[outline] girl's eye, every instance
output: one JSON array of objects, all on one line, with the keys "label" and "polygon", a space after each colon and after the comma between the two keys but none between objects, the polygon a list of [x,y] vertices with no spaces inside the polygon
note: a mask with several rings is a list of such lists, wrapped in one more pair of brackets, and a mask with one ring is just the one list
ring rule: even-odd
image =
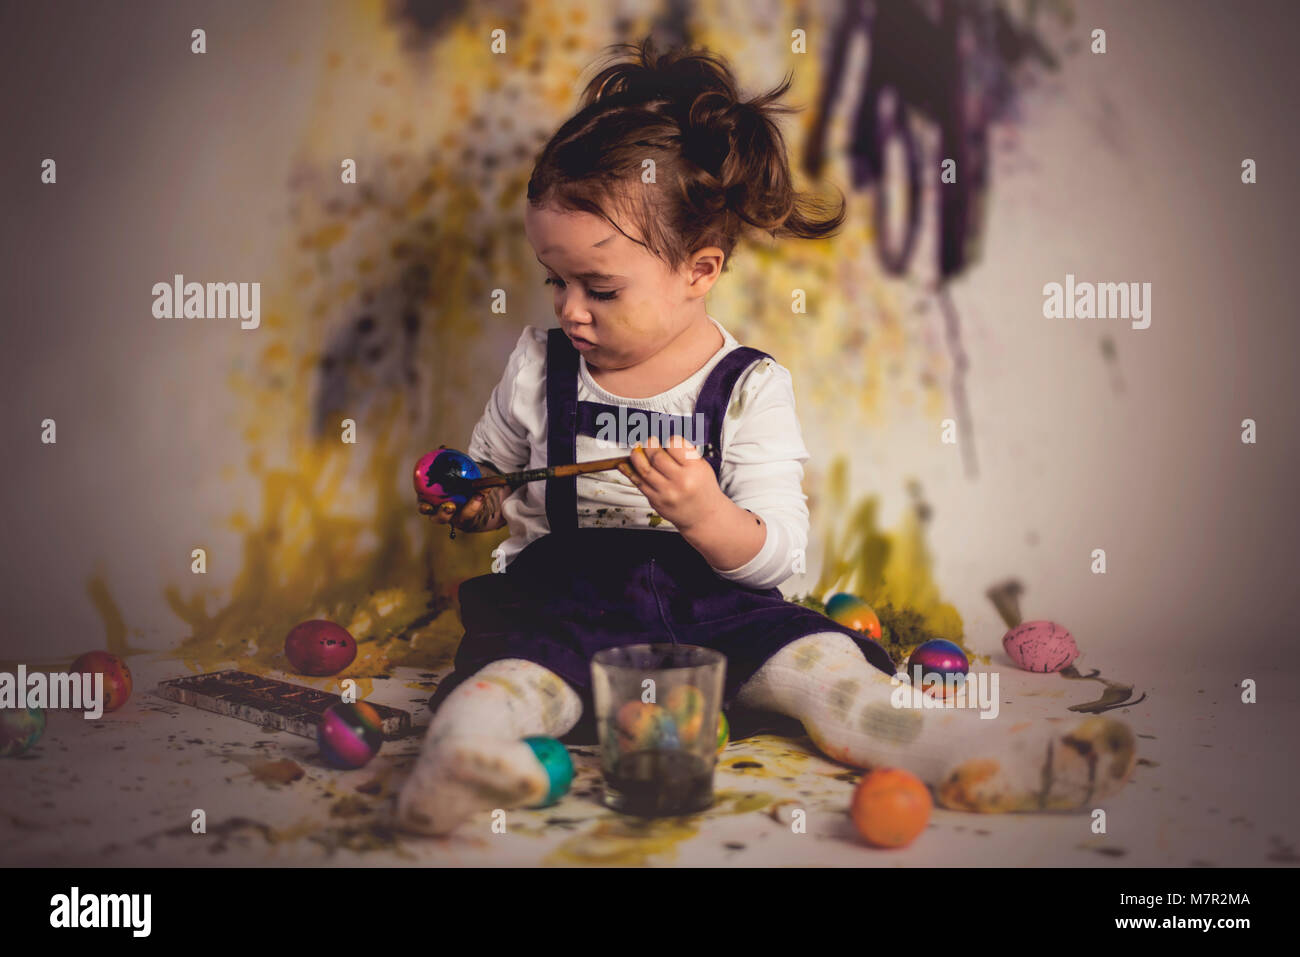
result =
[{"label": "girl's eye", "polygon": [[[617,295],[618,290],[604,292],[593,290],[588,290],[589,294],[595,299],[602,301],[609,301],[615,299]],[[564,288],[565,284],[563,280],[557,278],[549,277],[544,280],[544,285],[552,285],[559,289]]]}]

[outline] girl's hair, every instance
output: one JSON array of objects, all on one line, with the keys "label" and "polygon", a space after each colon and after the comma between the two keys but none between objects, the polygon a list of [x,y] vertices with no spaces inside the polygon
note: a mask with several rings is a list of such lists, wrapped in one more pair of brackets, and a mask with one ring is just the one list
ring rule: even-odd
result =
[{"label": "girl's hair", "polygon": [[[579,111],[562,125],[540,153],[527,187],[529,203],[598,214],[624,233],[610,212],[622,213],[640,231],[641,243],[675,270],[695,251],[708,245],[722,248],[728,260],[741,233],[749,226],[780,237],[819,238],[834,234],[846,219],[843,196],[836,207],[793,188],[784,140],[772,116],[793,110],[776,102],[790,87],[789,75],[778,87],[754,99],[742,100],[727,62],[712,53],[680,50],[657,54],[648,36],[640,45],[618,44],[611,49],[631,51],[631,58],[606,65],[586,86]],[[655,183],[641,182],[646,159],[655,161]]]}]

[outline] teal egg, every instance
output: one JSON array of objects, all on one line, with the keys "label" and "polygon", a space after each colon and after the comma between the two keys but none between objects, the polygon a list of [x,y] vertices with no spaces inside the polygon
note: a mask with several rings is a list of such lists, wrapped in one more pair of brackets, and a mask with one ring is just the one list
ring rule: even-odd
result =
[{"label": "teal egg", "polygon": [[38,707],[0,709],[0,757],[11,757],[20,755],[31,749],[41,737],[45,729],[46,721],[44,710]]},{"label": "teal egg", "polygon": [[524,739],[548,774],[549,788],[546,797],[537,807],[547,807],[558,801],[569,789],[572,782],[574,771],[571,758],[565,746],[555,738],[546,736],[532,736]]}]

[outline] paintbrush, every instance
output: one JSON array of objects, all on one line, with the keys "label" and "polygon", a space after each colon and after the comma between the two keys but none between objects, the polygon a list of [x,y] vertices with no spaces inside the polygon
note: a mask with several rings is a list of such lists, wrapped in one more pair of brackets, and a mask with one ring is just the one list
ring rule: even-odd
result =
[{"label": "paintbrush", "polygon": [[[491,487],[504,486],[513,489],[530,482],[555,478],[562,478],[612,469],[631,461],[632,454],[620,456],[580,463],[533,469],[498,475],[485,476],[470,481],[470,487],[475,491]],[[707,444],[698,450],[701,457],[708,457],[712,455],[713,449],[712,444]],[[643,447],[638,444],[632,453]]]},{"label": "paintbrush", "polygon": [[[618,456],[585,462],[531,469],[502,474],[495,474],[469,478],[446,471],[439,471],[434,464],[433,453],[421,460],[416,470],[417,493],[421,500],[420,511],[427,514],[451,504],[453,510],[481,490],[502,486],[513,490],[531,482],[562,478],[620,468],[631,461],[632,455]],[[713,456],[714,448],[710,442],[696,450],[701,457]],[[645,449],[638,443],[632,454],[638,449]]]}]

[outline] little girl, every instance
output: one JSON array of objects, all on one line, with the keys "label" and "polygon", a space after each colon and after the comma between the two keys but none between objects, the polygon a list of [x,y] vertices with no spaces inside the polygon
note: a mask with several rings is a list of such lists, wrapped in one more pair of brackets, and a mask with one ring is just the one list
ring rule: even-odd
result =
[{"label": "little girl", "polygon": [[[797,719],[824,754],[855,767],[897,766],[919,775],[945,807],[987,812],[1091,807],[1123,785],[1136,759],[1134,735],[1124,723],[1099,717],[1010,724],[981,721],[977,710],[894,708],[890,700],[895,667],[882,646],[818,613],[784,599],[779,589],[808,540],[809,517],[801,484],[808,453],[802,441],[790,373],[765,353],[742,345],[706,310],[705,300],[745,227],[806,239],[831,235],[844,222],[844,206],[830,212],[793,190],[783,139],[772,118],[790,81],[754,100],[742,100],[725,62],[708,53],[656,53],[648,41],[590,81],[581,108],[543,148],[529,182],[524,229],[553,290],[558,329],[525,327],[465,451],[482,469],[502,472],[611,457],[633,448],[630,467],[478,494],[462,507],[425,512],[464,531],[512,530],[497,554],[506,569],[467,580],[458,591],[464,632],[453,671],[430,701],[435,713],[420,757],[398,800],[398,819],[405,829],[443,835],[480,810],[539,804],[550,789],[546,771],[522,737],[570,735],[582,719],[591,733],[590,658],[599,649],[623,644],[667,641],[713,647],[727,656],[723,705],[772,711]],[[652,422],[651,435],[609,437],[608,428]]]}]

